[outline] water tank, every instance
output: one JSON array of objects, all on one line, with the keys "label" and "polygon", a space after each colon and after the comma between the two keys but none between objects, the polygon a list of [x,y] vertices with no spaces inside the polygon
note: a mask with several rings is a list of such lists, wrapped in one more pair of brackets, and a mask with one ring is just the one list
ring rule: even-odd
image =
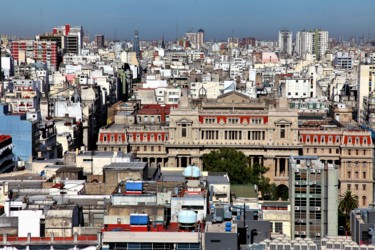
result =
[{"label": "water tank", "polygon": [[197,215],[194,211],[186,210],[181,210],[178,214],[178,222],[181,224],[195,224],[197,221]]},{"label": "water tank", "polygon": [[199,178],[200,176],[200,171],[199,167],[195,166],[187,166],[184,170],[184,176],[188,178]]},{"label": "water tank", "polygon": [[148,215],[146,214],[130,214],[130,225],[148,225],[149,219]]},{"label": "water tank", "polygon": [[141,181],[126,181],[126,186],[125,184],[126,190],[127,191],[142,191],[143,189],[143,182]]}]

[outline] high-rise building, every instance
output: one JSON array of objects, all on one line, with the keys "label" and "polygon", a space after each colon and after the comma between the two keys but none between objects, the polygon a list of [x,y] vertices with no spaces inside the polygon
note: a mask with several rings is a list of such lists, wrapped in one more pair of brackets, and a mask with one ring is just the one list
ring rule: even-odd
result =
[{"label": "high-rise building", "polygon": [[18,41],[13,41],[11,46],[12,56],[16,60],[17,64],[26,63],[26,58],[32,59],[38,62],[42,62],[47,64],[49,68],[52,67],[57,68],[58,64],[58,52],[57,43],[53,41],[43,41],[23,40]]},{"label": "high-rise building", "polygon": [[99,48],[104,48],[105,44],[105,40],[104,35],[96,35],[95,38],[95,43],[98,49]]},{"label": "high-rise building", "polygon": [[312,52],[315,56],[317,60],[321,60],[324,56],[328,48],[328,31],[316,30],[315,30],[311,32],[312,34],[312,42],[313,40],[312,47]]},{"label": "high-rise building", "polygon": [[320,161],[319,157],[315,156],[289,156],[289,187],[291,206],[291,220],[292,238],[298,237],[305,238],[307,237],[319,244],[321,239],[326,236],[336,236],[338,231],[338,182],[338,169],[334,164],[324,163]]},{"label": "high-rise building", "polygon": [[279,48],[282,56],[284,57],[292,55],[292,32],[288,30],[284,29],[280,31],[279,30],[279,35],[278,42]]},{"label": "high-rise building", "polygon": [[312,37],[311,32],[307,31],[298,31],[296,35],[296,44],[295,51],[299,56],[304,57],[307,55],[305,54],[311,54],[312,52]]},{"label": "high-rise building", "polygon": [[77,26],[71,27],[68,23],[67,25],[53,28],[53,34],[62,34],[64,37],[64,52],[66,53],[77,54],[81,54],[81,51],[83,47],[83,27],[81,26]]},{"label": "high-rise building", "polygon": [[305,55],[310,53],[315,55],[316,60],[321,60],[324,56],[328,48],[328,31],[317,30],[311,31],[306,31],[305,30],[297,32],[296,39],[296,48],[295,50],[299,56],[303,57],[307,56]]},{"label": "high-rise building", "polygon": [[140,50],[139,37],[137,29],[134,33],[133,44],[133,51],[136,52],[136,55],[139,60],[140,56]]}]

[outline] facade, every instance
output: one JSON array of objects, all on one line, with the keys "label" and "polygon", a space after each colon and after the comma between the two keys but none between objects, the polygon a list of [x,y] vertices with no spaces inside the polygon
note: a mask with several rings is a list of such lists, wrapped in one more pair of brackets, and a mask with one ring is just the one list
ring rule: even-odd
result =
[{"label": "facade", "polygon": [[12,140],[11,136],[2,134],[1,136],[0,134],[0,173],[12,171],[15,165],[13,160],[14,156],[12,152],[13,147]]},{"label": "facade", "polygon": [[[372,99],[373,94],[375,90],[375,64],[360,64],[359,68],[358,91],[358,118],[360,124],[365,124],[371,120],[372,120],[373,112],[371,109]],[[365,98],[367,98],[367,102],[365,104]]]},{"label": "facade", "polygon": [[280,52],[283,57],[287,57],[292,55],[292,32],[288,30],[284,29],[284,30],[279,31],[278,40],[278,44],[280,51]]},{"label": "facade", "polygon": [[24,161],[28,161],[30,157],[36,156],[36,146],[39,136],[38,123],[26,120],[26,114],[20,115],[13,115],[9,114],[8,105],[0,104],[0,134],[7,134],[11,136],[15,146],[13,151],[15,155]]},{"label": "facade", "polygon": [[292,239],[298,237],[311,239],[319,244],[321,238],[327,235],[333,236],[337,235],[338,229],[338,216],[337,212],[338,202],[338,169],[334,164],[322,163],[318,156],[290,156],[289,161],[289,194],[291,205],[291,233]]}]

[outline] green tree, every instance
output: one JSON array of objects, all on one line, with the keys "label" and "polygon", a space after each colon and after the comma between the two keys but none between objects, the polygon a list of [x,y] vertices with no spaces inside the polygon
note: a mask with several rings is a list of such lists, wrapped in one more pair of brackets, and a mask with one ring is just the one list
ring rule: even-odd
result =
[{"label": "green tree", "polygon": [[357,195],[353,195],[351,191],[346,191],[344,194],[340,195],[339,209],[345,214],[348,216],[350,216],[350,212],[355,209],[358,208],[358,197]]},{"label": "green tree", "polygon": [[350,212],[358,207],[359,202],[358,201],[358,197],[357,195],[353,195],[351,191],[346,191],[344,194],[340,195],[339,209],[344,215],[345,213],[346,223],[345,222],[346,229],[349,233],[350,231]]},{"label": "green tree", "polygon": [[232,148],[222,148],[216,151],[212,151],[208,154],[204,154],[202,157],[203,163],[203,170],[211,172],[227,172],[229,177],[232,184],[246,184],[250,183],[250,170],[248,167],[248,159],[243,152],[236,150]]}]

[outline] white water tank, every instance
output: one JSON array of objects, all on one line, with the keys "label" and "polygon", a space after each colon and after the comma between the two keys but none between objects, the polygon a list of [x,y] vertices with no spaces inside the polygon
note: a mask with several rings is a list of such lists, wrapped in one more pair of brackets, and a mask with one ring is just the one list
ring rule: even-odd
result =
[{"label": "white water tank", "polygon": [[184,177],[191,178],[199,178],[200,176],[200,171],[199,167],[195,166],[187,166],[184,170]]},{"label": "white water tank", "polygon": [[197,221],[197,215],[194,211],[186,210],[181,210],[178,214],[178,222],[181,224],[195,224]]}]

